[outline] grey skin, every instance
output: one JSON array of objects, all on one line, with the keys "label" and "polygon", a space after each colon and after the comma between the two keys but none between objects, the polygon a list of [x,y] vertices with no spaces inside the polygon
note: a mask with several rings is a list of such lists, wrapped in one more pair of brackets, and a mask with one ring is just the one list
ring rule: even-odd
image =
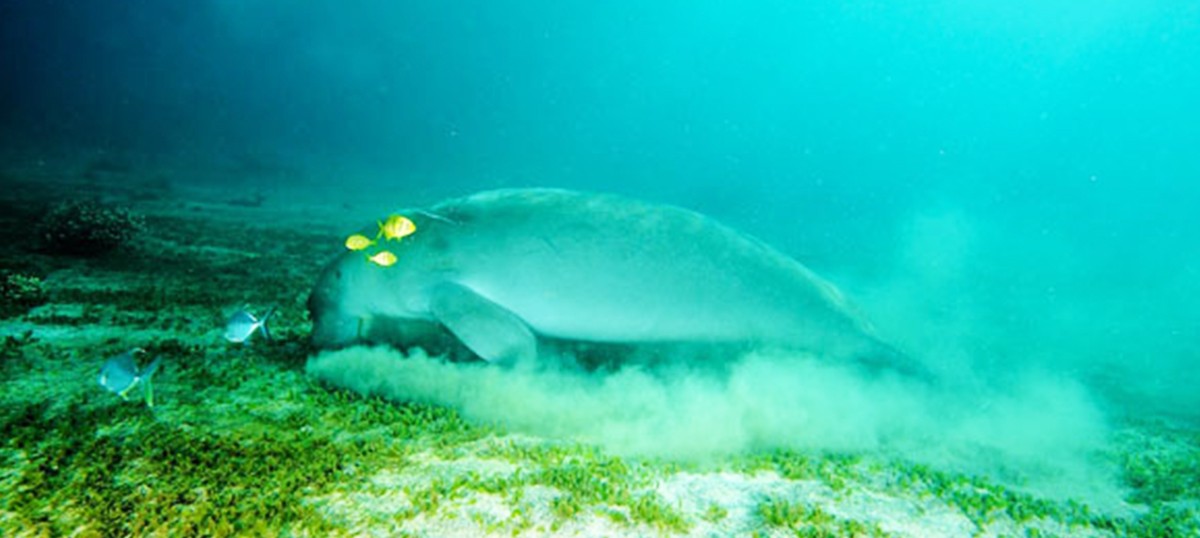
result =
[{"label": "grey skin", "polygon": [[[546,189],[515,189],[484,192],[419,210],[399,211],[414,221],[418,231],[399,241],[380,240],[370,249],[342,253],[327,266],[309,298],[316,347],[335,348],[366,342],[439,347],[456,341],[489,363],[537,359],[539,342],[563,341],[626,345],[752,346],[809,351],[825,357],[910,372],[920,369],[874,336],[870,327],[834,287],[795,260],[750,237],[693,211],[615,196]],[[399,261],[384,268],[366,259],[381,250],[392,251]],[[361,232],[374,238],[375,227]]]}]

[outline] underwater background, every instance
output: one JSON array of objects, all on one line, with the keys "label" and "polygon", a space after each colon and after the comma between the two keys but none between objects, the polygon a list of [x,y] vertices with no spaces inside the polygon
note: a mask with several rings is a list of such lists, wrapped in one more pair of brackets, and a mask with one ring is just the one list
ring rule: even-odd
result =
[{"label": "underwater background", "polygon": [[[1200,3],[1143,0],[970,2],[508,2],[0,1],[0,270],[1,282],[0,535],[530,535],[1195,536],[1200,534],[1200,320]],[[378,347],[324,353],[309,346],[306,298],[322,266],[341,251],[345,236],[397,209],[505,187],[554,187],[615,193],[694,209],[772,245],[838,285],[892,343],[939,374],[937,395],[808,363],[752,354],[721,380],[627,370],[609,376],[486,369]],[[104,360],[135,346],[164,357],[153,408],[117,397],[95,383]],[[242,307],[261,313],[276,305],[272,339],[231,346],[220,337],[227,317]]]}]

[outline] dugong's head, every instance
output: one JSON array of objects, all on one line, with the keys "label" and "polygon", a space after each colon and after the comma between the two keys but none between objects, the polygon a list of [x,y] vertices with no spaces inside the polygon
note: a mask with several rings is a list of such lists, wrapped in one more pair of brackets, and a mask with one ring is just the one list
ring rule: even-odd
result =
[{"label": "dugong's head", "polygon": [[[440,330],[431,320],[426,291],[440,280],[439,272],[429,270],[429,258],[416,237],[400,241],[388,241],[364,250],[343,252],[326,266],[317,281],[308,299],[308,309],[313,323],[312,342],[318,348],[339,348],[358,343],[380,342],[401,344],[418,343],[420,339]],[[390,256],[373,258],[386,251]]]},{"label": "dugong's head", "polygon": [[308,310],[313,323],[312,339],[315,346],[323,348],[342,347],[353,343],[360,338],[363,317],[368,313],[361,297],[354,290],[365,285],[375,287],[376,283],[368,283],[370,275],[357,266],[353,256],[343,254],[329,263],[322,272],[308,298]]}]

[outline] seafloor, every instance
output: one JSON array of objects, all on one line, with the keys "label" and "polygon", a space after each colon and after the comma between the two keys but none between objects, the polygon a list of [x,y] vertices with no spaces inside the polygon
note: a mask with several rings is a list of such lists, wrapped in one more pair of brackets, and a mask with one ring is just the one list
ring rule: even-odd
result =
[{"label": "seafloor", "polygon": [[[161,176],[114,164],[55,165],[42,162],[9,166],[0,178],[0,272],[33,289],[6,287],[0,330],[0,536],[83,536],[372,535],[381,536],[574,535],[587,536],[1200,536],[1200,433],[1161,421],[1141,419],[1118,424],[1112,455],[1128,488],[1125,509],[1112,513],[1078,501],[1044,498],[976,476],[968,476],[879,454],[778,451],[748,454],[703,463],[617,457],[596,447],[533,437],[465,420],[453,409],[369,398],[324,386],[304,374],[309,348],[305,299],[322,263],[338,251],[344,231],[332,210],[244,187],[235,180],[218,188],[189,188]],[[144,229],[110,253],[60,254],[42,236],[45,215],[58,203],[83,198],[144,215]],[[164,357],[165,367],[155,376],[156,406],[122,400],[96,383],[103,359],[136,346]],[[233,346],[220,337],[226,316],[246,304],[259,311],[276,304],[272,340]]]}]

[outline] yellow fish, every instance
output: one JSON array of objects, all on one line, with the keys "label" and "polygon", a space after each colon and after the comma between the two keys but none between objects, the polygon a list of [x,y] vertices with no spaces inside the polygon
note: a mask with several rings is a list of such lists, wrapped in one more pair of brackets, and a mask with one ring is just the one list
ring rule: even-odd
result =
[{"label": "yellow fish", "polygon": [[402,215],[395,214],[388,217],[386,221],[379,222],[379,233],[377,237],[384,237],[388,240],[399,240],[415,232],[416,228],[415,223]]},{"label": "yellow fish", "polygon": [[363,250],[375,244],[375,241],[370,239],[363,235],[359,234],[355,234],[348,237],[345,242],[346,248],[352,251],[358,251]]},{"label": "yellow fish", "polygon": [[397,258],[392,252],[384,250],[386,251],[381,251],[374,255],[368,257],[368,260],[382,267],[389,267],[395,264],[397,260]]}]

